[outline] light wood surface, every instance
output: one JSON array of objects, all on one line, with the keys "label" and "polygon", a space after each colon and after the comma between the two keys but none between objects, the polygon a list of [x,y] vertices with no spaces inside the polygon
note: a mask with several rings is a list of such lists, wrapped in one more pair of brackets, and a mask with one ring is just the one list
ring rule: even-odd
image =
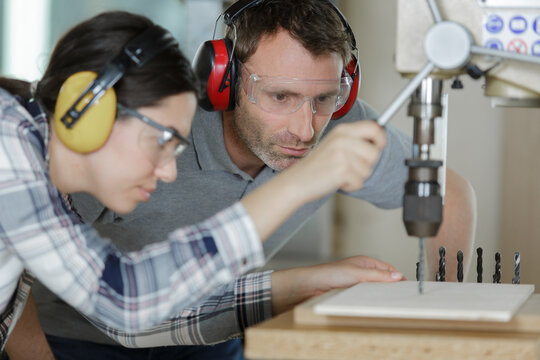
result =
[{"label": "light wood surface", "polygon": [[480,359],[500,360],[540,359],[540,295],[532,295],[529,299],[509,322],[498,322],[392,319],[318,315],[313,312],[313,306],[340,291],[334,291],[313,299],[284,314],[246,330],[245,339],[245,356],[249,359],[399,359],[431,360]]}]

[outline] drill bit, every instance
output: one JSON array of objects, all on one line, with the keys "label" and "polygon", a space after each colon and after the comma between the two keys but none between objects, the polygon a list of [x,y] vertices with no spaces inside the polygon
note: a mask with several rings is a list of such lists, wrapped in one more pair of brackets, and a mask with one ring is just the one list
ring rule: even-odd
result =
[{"label": "drill bit", "polygon": [[480,247],[478,247],[477,250],[477,283],[482,283],[483,267],[482,263],[482,259],[483,249]]},{"label": "drill bit", "polygon": [[519,252],[515,252],[514,257],[514,278],[512,279],[512,283],[515,284],[520,284],[520,254]]},{"label": "drill bit", "polygon": [[496,252],[495,257],[495,262],[496,260],[495,267],[495,272],[493,276],[493,283],[501,283],[501,256],[500,252]]},{"label": "drill bit", "polygon": [[445,258],[445,254],[446,252],[445,247],[441,246],[439,249],[439,256],[440,254],[439,264],[438,281],[444,282],[445,280],[446,263]]},{"label": "drill bit", "polygon": [[418,289],[419,294],[423,294],[423,272],[424,252],[424,238],[420,236],[419,241],[419,261],[417,265]]},{"label": "drill bit", "polygon": [[457,276],[458,282],[463,282],[463,253],[460,249],[457,253],[457,263],[458,261],[457,270]]}]

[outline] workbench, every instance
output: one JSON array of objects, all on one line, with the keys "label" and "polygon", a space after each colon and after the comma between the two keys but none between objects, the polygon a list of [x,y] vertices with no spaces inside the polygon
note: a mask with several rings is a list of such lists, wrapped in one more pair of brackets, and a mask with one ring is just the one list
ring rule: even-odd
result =
[{"label": "workbench", "polygon": [[245,357],[251,360],[264,359],[370,359],[456,360],[479,359],[500,360],[540,359],[540,294],[533,294],[508,322],[401,319],[394,319],[322,315],[314,313],[313,308],[316,304],[336,294],[339,289],[312,299],[298,306],[293,310],[247,329],[245,335]]}]

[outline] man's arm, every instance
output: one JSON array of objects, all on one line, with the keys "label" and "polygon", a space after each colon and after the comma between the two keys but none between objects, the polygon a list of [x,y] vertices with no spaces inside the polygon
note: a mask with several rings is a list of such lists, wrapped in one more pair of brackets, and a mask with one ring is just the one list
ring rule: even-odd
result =
[{"label": "man's arm", "polygon": [[29,296],[23,312],[11,334],[6,344],[6,350],[9,356],[10,360],[15,360],[54,359],[54,356],[45,337],[40,324],[37,311],[32,293]]},{"label": "man's arm", "polygon": [[464,277],[465,279],[473,254],[474,238],[476,227],[476,218],[477,210],[475,193],[470,183],[464,178],[447,167],[446,172],[446,189],[445,200],[443,210],[443,221],[436,237],[428,239],[426,239],[427,247],[427,254],[429,274],[425,279],[434,280],[439,267],[439,250],[440,246],[444,246],[446,250],[446,281],[457,281],[457,253],[460,249],[463,253]]}]

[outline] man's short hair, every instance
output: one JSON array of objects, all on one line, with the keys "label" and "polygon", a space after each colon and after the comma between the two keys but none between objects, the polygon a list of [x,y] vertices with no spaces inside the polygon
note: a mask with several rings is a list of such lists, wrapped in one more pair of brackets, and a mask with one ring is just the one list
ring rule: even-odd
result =
[{"label": "man's short hair", "polygon": [[[237,40],[234,52],[236,59],[245,63],[256,50],[262,36],[270,36],[282,29],[286,30],[293,38],[298,40],[309,52],[316,56],[331,53],[338,53],[343,60],[344,65],[348,64],[351,58],[351,39],[333,5],[327,0],[265,0],[259,5],[245,10],[237,16],[234,22],[237,32]],[[226,36],[230,39],[234,40],[234,31],[231,25],[227,30]]]}]

